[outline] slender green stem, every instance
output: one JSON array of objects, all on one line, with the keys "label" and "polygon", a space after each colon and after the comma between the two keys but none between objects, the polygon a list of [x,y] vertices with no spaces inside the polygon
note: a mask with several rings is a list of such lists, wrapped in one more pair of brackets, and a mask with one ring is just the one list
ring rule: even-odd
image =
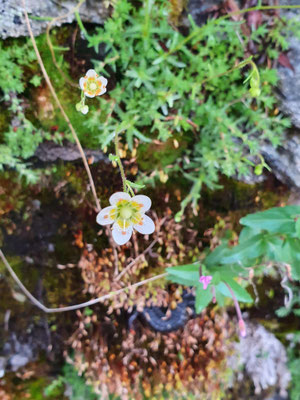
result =
[{"label": "slender green stem", "polygon": [[119,152],[119,142],[118,133],[116,130],[115,135],[115,152],[117,159],[118,160],[116,160],[119,167],[120,172],[122,180],[123,187],[123,191],[127,193],[127,189],[126,178],[123,166],[121,160]]},{"label": "slender green stem", "polygon": [[135,196],[135,194],[132,188],[128,185],[127,186],[129,190],[131,195],[134,196]]},{"label": "slender green stem", "polygon": [[74,13],[79,27],[84,34],[87,39],[89,36],[87,31],[84,26],[80,17],[80,14],[79,13],[77,8]]},{"label": "slender green stem", "polygon": [[221,77],[226,75],[232,72],[237,69],[239,69],[247,65],[247,64],[251,64],[253,68],[257,73],[259,76],[257,68],[255,64],[251,59],[252,59],[252,55],[251,57],[243,61],[234,67],[233,67],[226,71],[217,75],[212,76],[205,79],[198,84],[198,85],[202,86],[201,85],[212,79]]}]

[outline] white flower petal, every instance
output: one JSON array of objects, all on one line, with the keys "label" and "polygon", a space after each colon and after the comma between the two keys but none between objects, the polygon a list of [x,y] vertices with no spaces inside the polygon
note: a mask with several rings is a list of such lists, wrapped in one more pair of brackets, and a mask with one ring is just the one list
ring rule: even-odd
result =
[{"label": "white flower petal", "polygon": [[97,77],[97,74],[95,70],[94,69],[90,69],[86,72],[86,76],[89,77]]},{"label": "white flower petal", "polygon": [[138,203],[142,205],[141,209],[140,209],[142,213],[143,213],[149,210],[151,206],[151,200],[148,196],[142,195],[135,195],[131,200]]},{"label": "white flower petal", "polygon": [[101,225],[107,225],[113,223],[114,221],[110,216],[109,214],[112,209],[114,209],[114,207],[110,206],[101,210],[98,214],[96,218],[96,222]]},{"label": "white flower petal", "polygon": [[104,87],[106,87],[107,83],[108,82],[106,78],[102,76],[101,76],[98,78],[96,79],[99,80]]},{"label": "white flower petal", "polygon": [[123,200],[130,200],[131,198],[129,194],[124,192],[117,192],[110,196],[110,197],[109,201],[111,205],[115,205],[118,201],[122,199]]},{"label": "white flower petal", "polygon": [[84,84],[86,79],[83,77],[81,77],[79,81],[79,83],[81,90],[84,90]]},{"label": "white flower petal", "polygon": [[106,92],[106,88],[104,88],[106,87],[102,88],[99,94],[98,93],[99,96],[105,93]]},{"label": "white flower petal", "polygon": [[84,92],[85,96],[91,98],[95,97],[95,94],[89,95],[91,94],[88,94],[85,90]]},{"label": "white flower petal", "polygon": [[139,232],[143,234],[151,234],[153,233],[155,229],[155,225],[152,219],[146,215],[144,215],[143,214],[141,223],[134,225],[134,228]]},{"label": "white flower petal", "polygon": [[112,234],[113,238],[118,245],[122,245],[126,243],[130,240],[132,233],[133,230],[132,226],[131,226],[125,230],[120,230],[120,228],[117,223],[114,223],[112,230]]}]

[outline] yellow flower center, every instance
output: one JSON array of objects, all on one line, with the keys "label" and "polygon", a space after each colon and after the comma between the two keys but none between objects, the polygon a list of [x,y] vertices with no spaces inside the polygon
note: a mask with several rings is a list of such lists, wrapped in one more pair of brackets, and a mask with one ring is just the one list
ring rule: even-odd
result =
[{"label": "yellow flower center", "polygon": [[138,224],[142,221],[142,217],[141,210],[142,205],[135,202],[121,199],[116,203],[115,209],[114,207],[110,212],[110,217],[117,222],[120,228],[125,230],[129,227],[134,224]]},{"label": "yellow flower center", "polygon": [[91,82],[89,86],[90,90],[92,90],[93,91],[97,89],[97,84],[93,82],[92,83]]},{"label": "yellow flower center", "polygon": [[122,208],[121,207],[120,214],[120,218],[123,219],[130,219],[132,216],[134,212],[132,208],[133,207],[126,206]]}]

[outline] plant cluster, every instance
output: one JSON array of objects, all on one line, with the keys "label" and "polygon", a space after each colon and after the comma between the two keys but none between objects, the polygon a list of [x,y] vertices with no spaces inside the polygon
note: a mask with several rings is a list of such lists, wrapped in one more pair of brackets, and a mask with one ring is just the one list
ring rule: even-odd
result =
[{"label": "plant cluster", "polygon": [[35,54],[28,41],[22,45],[12,44],[4,47],[0,42],[0,89],[2,92],[0,99],[1,109],[5,118],[1,127],[0,162],[0,172],[5,167],[14,168],[21,176],[25,176],[28,182],[32,182],[36,180],[37,176],[35,172],[29,169],[27,164],[24,161],[33,155],[38,145],[43,139],[47,139],[47,135],[44,135],[40,129],[35,127],[31,121],[25,115],[25,107],[24,101],[17,96],[23,94],[28,86],[36,87],[40,85],[42,79],[37,75],[33,75],[28,83],[26,75],[26,68],[31,67],[36,58]]},{"label": "plant cluster", "polygon": [[[143,143],[138,149],[138,161],[144,172],[140,175],[141,181],[149,183],[163,175],[168,179],[168,175],[182,176],[191,183],[191,191],[183,201],[179,218],[187,204],[191,202],[196,210],[202,185],[217,188],[219,173],[229,176],[244,176],[257,163],[256,173],[260,174],[265,164],[259,150],[261,140],[268,140],[275,146],[279,144],[282,131],[289,126],[289,121],[274,111],[276,100],[271,90],[278,80],[276,70],[263,67],[259,68],[261,88],[257,79],[250,79],[250,94],[247,84],[243,84],[244,75],[253,77],[253,71],[238,65],[245,57],[245,48],[249,41],[260,41],[265,34],[270,42],[278,40],[274,46],[279,49],[287,45],[286,39],[281,36],[281,29],[268,31],[266,24],[262,25],[248,37],[243,34],[240,23],[222,19],[210,21],[198,28],[190,18],[189,36],[183,36],[179,30],[174,30],[168,23],[168,11],[163,3],[149,0],[141,7],[136,8],[127,1],[123,0],[116,4],[112,17],[107,20],[103,28],[97,28],[95,34],[86,36],[89,46],[99,51],[99,45],[105,44],[105,58],[103,62],[95,62],[95,69],[117,83],[109,91],[110,101],[100,98],[100,110],[92,111],[91,116],[85,123],[92,135],[97,135],[100,143],[104,149],[112,140],[115,132],[122,132],[128,145],[132,150],[134,137]],[[162,145],[155,155],[151,150],[153,141]],[[254,101],[252,96],[259,94],[259,98]],[[165,142],[169,151],[165,155]]]},{"label": "plant cluster", "polygon": [[[168,277],[171,281],[185,285],[194,286],[196,281],[196,312],[201,312],[212,300],[224,307],[224,297],[232,297],[235,301],[239,322],[239,326],[242,336],[246,333],[237,301],[251,303],[252,299],[248,292],[243,287],[251,281],[254,270],[264,269],[269,261],[286,270],[286,276],[291,280],[299,281],[300,277],[299,261],[300,253],[300,206],[287,206],[274,208],[248,215],[241,219],[240,223],[244,226],[239,236],[238,245],[230,247],[227,240],[205,256],[201,262],[177,267],[168,268]],[[210,277],[209,283],[210,289],[206,288],[201,280],[204,272]]]},{"label": "plant cluster", "polygon": [[73,360],[69,359],[79,373],[84,375],[88,383],[92,385],[96,393],[106,399],[174,399],[192,399],[199,396],[204,399],[216,400],[221,398],[228,381],[229,371],[226,367],[226,359],[232,349],[229,343],[230,338],[234,333],[234,328],[230,321],[226,312],[219,313],[214,310],[207,310],[195,319],[189,321],[185,327],[175,332],[164,334],[153,331],[140,321],[136,331],[129,332],[124,328],[120,318],[114,313],[108,318],[95,313],[79,312],[75,330],[69,341],[74,351]]}]

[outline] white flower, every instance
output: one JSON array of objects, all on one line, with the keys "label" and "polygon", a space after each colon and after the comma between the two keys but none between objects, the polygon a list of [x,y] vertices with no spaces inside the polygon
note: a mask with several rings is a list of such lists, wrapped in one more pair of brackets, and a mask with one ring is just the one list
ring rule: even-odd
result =
[{"label": "white flower", "polygon": [[122,245],[129,241],[132,235],[133,228],[143,234],[152,234],[155,229],[154,221],[145,214],[151,207],[151,199],[144,195],[137,195],[131,198],[129,194],[124,192],[116,192],[109,199],[111,206],[104,208],[97,216],[96,221],[101,225],[113,224],[112,233],[113,238],[118,245]]},{"label": "white flower", "polygon": [[81,90],[84,92],[85,96],[92,98],[96,96],[104,94],[106,91],[107,80],[105,77],[99,76],[93,69],[89,69],[91,70],[88,70],[85,76],[80,78],[79,83]]}]

